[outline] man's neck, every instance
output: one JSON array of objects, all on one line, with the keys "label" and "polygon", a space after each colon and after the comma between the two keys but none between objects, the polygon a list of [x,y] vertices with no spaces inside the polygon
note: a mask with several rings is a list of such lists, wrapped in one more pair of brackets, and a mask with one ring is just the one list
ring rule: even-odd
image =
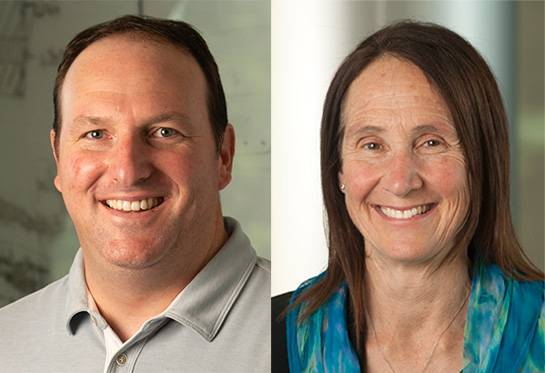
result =
[{"label": "man's neck", "polygon": [[179,249],[185,254],[166,258],[160,262],[147,268],[134,269],[130,268],[121,268],[97,259],[97,255],[90,255],[86,256],[84,251],[85,275],[88,288],[101,314],[123,343],[131,337],[140,329],[144,322],[164,311],[176,297],[193,279],[215,255],[227,240],[228,236],[221,219],[209,233],[199,235],[202,239],[191,240],[192,246]]}]

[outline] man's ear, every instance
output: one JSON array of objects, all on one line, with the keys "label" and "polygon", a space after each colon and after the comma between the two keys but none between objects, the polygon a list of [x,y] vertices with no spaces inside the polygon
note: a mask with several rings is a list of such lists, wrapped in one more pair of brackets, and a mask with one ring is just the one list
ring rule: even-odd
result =
[{"label": "man's ear", "polygon": [[231,124],[227,124],[224,132],[223,139],[221,147],[219,151],[219,157],[218,190],[222,190],[228,185],[231,180],[232,172],[233,161],[235,150],[235,134],[233,126]]},{"label": "man's ear", "polygon": [[54,184],[58,191],[62,193],[62,190],[58,173],[59,167],[59,162],[58,158],[57,149],[55,145],[56,132],[52,129],[50,132],[50,140],[53,153],[56,164],[57,170],[57,174],[54,179]]}]

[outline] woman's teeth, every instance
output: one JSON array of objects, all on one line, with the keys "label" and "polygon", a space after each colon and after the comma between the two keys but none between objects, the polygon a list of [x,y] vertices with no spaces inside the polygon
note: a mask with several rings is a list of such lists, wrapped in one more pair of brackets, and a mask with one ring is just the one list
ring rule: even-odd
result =
[{"label": "woman's teeth", "polygon": [[420,206],[407,210],[396,210],[391,208],[385,207],[380,207],[380,210],[387,216],[396,219],[408,219],[414,217],[414,216],[423,214],[427,212],[431,209],[431,205],[424,205]]},{"label": "woman's teeth", "polygon": [[154,198],[149,198],[138,201],[111,200],[106,200],[105,203],[111,208],[116,210],[129,211],[135,211],[148,210],[153,208],[159,205],[163,201],[163,197],[152,197]]}]

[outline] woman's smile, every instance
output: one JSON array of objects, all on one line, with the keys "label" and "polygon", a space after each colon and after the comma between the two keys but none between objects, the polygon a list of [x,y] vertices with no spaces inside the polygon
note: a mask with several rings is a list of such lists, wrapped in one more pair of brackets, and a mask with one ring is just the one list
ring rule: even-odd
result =
[{"label": "woman's smile", "polygon": [[405,220],[424,215],[431,211],[437,204],[431,203],[433,204],[425,204],[412,207],[408,208],[396,208],[379,205],[376,205],[375,208],[387,217],[399,220]]}]

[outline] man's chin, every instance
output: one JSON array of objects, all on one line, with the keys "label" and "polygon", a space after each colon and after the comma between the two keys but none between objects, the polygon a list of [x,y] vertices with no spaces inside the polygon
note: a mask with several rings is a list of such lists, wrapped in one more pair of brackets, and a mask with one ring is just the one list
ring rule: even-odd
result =
[{"label": "man's chin", "polygon": [[152,246],[149,242],[148,244],[132,245],[122,244],[124,245],[112,245],[100,251],[106,261],[114,266],[125,269],[140,270],[152,267],[156,265],[163,260],[167,253],[163,246],[161,249],[156,246]]}]

